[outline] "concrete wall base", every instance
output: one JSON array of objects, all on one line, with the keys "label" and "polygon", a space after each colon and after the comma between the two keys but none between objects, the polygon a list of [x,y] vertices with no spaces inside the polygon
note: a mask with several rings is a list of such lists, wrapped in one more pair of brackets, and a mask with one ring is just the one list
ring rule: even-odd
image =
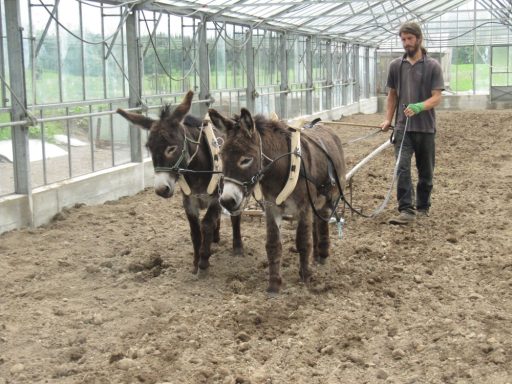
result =
[{"label": "concrete wall base", "polygon": [[324,120],[338,120],[342,117],[359,113],[368,114],[378,113],[378,97],[372,97],[368,99],[361,100],[357,103],[339,107],[326,111],[315,113],[309,116],[302,116],[298,118],[309,119],[313,119],[318,117]]},{"label": "concrete wall base", "polygon": [[36,227],[47,223],[64,208],[71,207],[77,203],[94,204],[99,204],[125,196],[134,195],[148,186],[153,186],[153,172],[152,163],[150,158],[142,163],[131,163],[113,168],[45,186],[34,189],[31,195],[10,195],[0,198],[0,233],[23,227],[32,226]]}]

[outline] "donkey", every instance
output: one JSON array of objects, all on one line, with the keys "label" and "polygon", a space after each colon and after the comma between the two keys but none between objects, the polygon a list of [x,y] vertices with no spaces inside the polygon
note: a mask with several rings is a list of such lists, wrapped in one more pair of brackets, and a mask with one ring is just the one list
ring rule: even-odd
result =
[{"label": "donkey", "polygon": [[[213,109],[209,109],[209,116],[214,125],[226,134],[226,139],[221,149],[221,156],[223,163],[224,183],[220,201],[221,205],[233,214],[240,213],[258,181],[265,201],[266,231],[266,249],[269,266],[269,283],[267,291],[271,294],[279,293],[282,282],[280,271],[282,248],[280,232],[280,226],[283,214],[290,215],[297,220],[296,237],[296,248],[300,256],[299,276],[306,285],[310,280],[309,256],[312,249],[314,258],[317,263],[324,264],[329,255],[329,233],[328,222],[337,202],[342,196],[346,168],[340,139],[328,128],[321,126],[303,131],[301,137],[302,167],[299,181],[290,196],[279,206],[273,203],[287,181],[290,165],[290,131],[285,123],[267,119],[259,114],[253,118],[247,109],[242,108],[240,116],[226,118]],[[312,221],[312,204],[321,219],[316,216]],[[313,233],[313,247],[310,240]]]},{"label": "donkey", "polygon": [[[220,219],[221,209],[218,191],[210,195],[206,193],[212,174],[213,165],[206,136],[201,134],[202,121],[188,114],[190,109],[193,96],[193,92],[189,91],[180,105],[171,112],[169,104],[161,109],[160,118],[156,120],[142,115],[128,112],[121,109],[116,110],[119,114],[132,123],[150,132],[146,145],[150,151],[155,172],[155,193],[164,198],[169,198],[173,196],[178,178],[184,177],[191,190],[191,195],[183,194],[183,204],[189,224],[194,252],[193,273],[204,271],[209,267],[209,260],[211,253],[211,243],[220,241]],[[233,232],[233,252],[237,255],[243,255],[243,246],[241,237],[239,216],[232,216],[231,220]],[[203,219],[199,220],[200,209],[207,209]],[[189,171],[180,176],[176,168],[185,169]],[[215,135],[219,136],[220,132],[216,130]]]}]

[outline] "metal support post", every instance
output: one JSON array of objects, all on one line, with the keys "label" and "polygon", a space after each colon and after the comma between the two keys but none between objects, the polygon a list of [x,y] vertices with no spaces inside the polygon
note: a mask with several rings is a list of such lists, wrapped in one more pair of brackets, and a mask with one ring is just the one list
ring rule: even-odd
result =
[{"label": "metal support post", "polygon": [[306,39],[306,88],[309,88],[306,92],[306,114],[310,116],[313,112],[313,93],[312,89],[313,85],[312,60],[312,39],[310,35]]},{"label": "metal support post", "polygon": [[[129,93],[129,108],[136,108],[141,106],[141,81],[142,75],[140,69],[142,65],[140,53],[140,49],[138,37],[138,11],[134,11],[126,18],[126,35],[127,57],[128,71]],[[131,162],[142,162],[141,131],[139,127],[130,124],[130,138]]]},{"label": "metal support post", "polygon": [[[283,92],[288,90],[288,81],[287,58],[287,36],[284,32],[280,36],[280,56],[279,54],[280,62],[280,74],[281,76],[280,91]],[[288,116],[287,108],[288,94],[286,93],[280,93],[280,106],[279,117],[282,119],[286,119]]]},{"label": "metal support post", "polygon": [[254,52],[252,34],[252,30],[248,30],[246,38],[246,78],[247,82],[246,95],[246,103],[247,109],[253,113],[255,108],[256,91],[255,84],[254,61]]},{"label": "metal support post", "polygon": [[353,61],[352,59],[353,67],[353,74],[355,81],[355,83],[353,87],[353,101],[355,102],[359,102],[360,98],[361,86],[361,82],[362,80],[359,75],[359,45],[354,45],[353,48]]},{"label": "metal support post", "polygon": [[[205,17],[203,17],[199,25],[199,29],[198,33],[199,37],[198,45],[199,57],[199,82],[200,86],[199,95],[199,100],[205,100],[211,98],[210,91],[210,85],[209,60],[207,38],[207,22]],[[199,105],[199,112],[202,119],[208,111],[210,103],[201,102]]]},{"label": "metal support post", "polygon": [[[374,54],[373,58],[374,62],[373,79],[373,85],[374,83],[373,90],[373,91],[370,96],[377,96],[377,90],[376,86],[378,75],[378,63],[377,52],[378,51],[374,50]],[[370,88],[371,90],[373,89],[371,88]]]},{"label": "metal support post", "polygon": [[[329,39],[326,44],[326,85],[330,87],[333,83],[333,55],[331,46],[332,42]],[[326,110],[332,110],[332,100],[333,88],[329,87],[325,89],[325,95],[326,99],[325,102],[325,106]]]},{"label": "metal support post", "polygon": [[365,72],[364,86],[365,84],[364,91],[364,96],[362,96],[366,99],[370,97],[370,68],[369,47],[365,47],[365,51],[364,60],[365,69],[364,74]]},{"label": "metal support post", "polygon": [[[26,120],[26,111],[27,105],[24,66],[23,59],[23,51],[22,34],[23,30],[20,17],[19,1],[15,0],[5,0],[5,13],[7,44],[11,93],[10,97],[11,105],[11,121],[21,121]],[[15,192],[21,194],[31,194],[31,173],[29,149],[29,129],[28,125],[12,126],[12,135],[14,162],[14,172]]]},{"label": "metal support post", "polygon": [[347,43],[343,43],[342,46],[342,101],[341,105],[347,105],[348,95],[347,88],[348,90],[348,66],[347,47]]}]

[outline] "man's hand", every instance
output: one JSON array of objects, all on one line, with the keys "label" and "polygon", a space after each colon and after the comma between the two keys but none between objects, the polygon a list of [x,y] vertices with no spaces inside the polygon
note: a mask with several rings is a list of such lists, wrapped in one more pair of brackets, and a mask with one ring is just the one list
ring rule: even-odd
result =
[{"label": "man's hand", "polygon": [[413,103],[409,104],[405,110],[404,109],[404,113],[407,117],[411,117],[418,114],[424,110],[425,108],[425,106],[423,102],[419,102],[417,103]]},{"label": "man's hand", "polygon": [[390,129],[391,125],[391,122],[388,120],[386,120],[380,124],[381,131],[386,132]]}]

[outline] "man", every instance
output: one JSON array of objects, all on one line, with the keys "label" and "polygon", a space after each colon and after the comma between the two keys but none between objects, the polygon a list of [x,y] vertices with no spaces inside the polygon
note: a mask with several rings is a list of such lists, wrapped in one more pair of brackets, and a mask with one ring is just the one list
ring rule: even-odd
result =
[{"label": "man", "polygon": [[[423,39],[421,30],[418,24],[413,22],[407,22],[401,26],[399,33],[405,52],[403,57],[393,60],[390,64],[387,82],[388,92],[386,112],[386,119],[380,126],[383,131],[388,131],[395,115],[394,142],[396,159],[400,155],[397,178],[397,195],[399,215],[391,219],[388,223],[404,225],[415,221],[417,215],[428,215],[431,202],[430,198],[433,185],[433,175],[435,160],[435,140],[436,124],[434,108],[441,102],[441,93],[444,88],[442,70],[438,62],[428,56],[426,51],[422,45]],[[418,175],[415,203],[411,174],[411,160],[414,153]]]}]

